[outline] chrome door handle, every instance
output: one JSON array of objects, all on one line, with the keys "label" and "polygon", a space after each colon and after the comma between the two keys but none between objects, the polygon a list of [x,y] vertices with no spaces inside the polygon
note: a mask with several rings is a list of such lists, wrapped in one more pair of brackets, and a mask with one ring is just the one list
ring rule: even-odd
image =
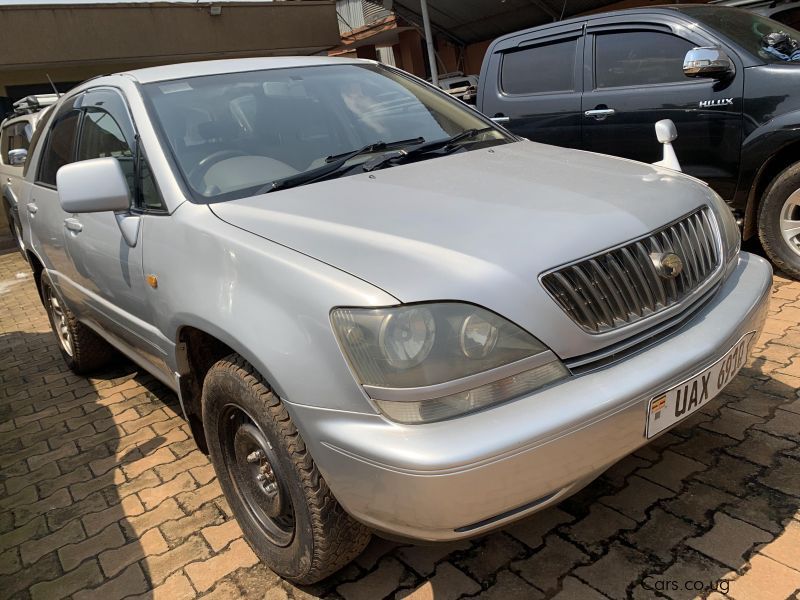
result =
[{"label": "chrome door handle", "polygon": [[510,117],[504,116],[497,116],[495,117],[491,117],[490,119],[494,122],[500,124],[502,124],[510,122]]},{"label": "chrome door handle", "polygon": [[34,214],[38,211],[38,207],[36,204],[30,203],[28,204],[27,205],[27,209],[30,214]]},{"label": "chrome door handle", "polygon": [[615,114],[615,109],[611,108],[607,108],[605,109],[594,109],[585,111],[584,115],[588,117],[603,118]]},{"label": "chrome door handle", "polygon": [[81,223],[75,218],[68,218],[64,220],[65,227],[69,230],[76,233],[82,231],[83,227]]}]

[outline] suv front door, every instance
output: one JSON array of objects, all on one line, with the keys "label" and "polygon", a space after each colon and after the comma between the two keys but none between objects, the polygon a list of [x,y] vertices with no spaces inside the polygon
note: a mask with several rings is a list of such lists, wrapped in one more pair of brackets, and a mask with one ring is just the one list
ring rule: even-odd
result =
[{"label": "suv front door", "polygon": [[[731,199],[735,191],[741,146],[742,124],[743,69],[738,63],[735,76],[725,81],[710,79],[690,79],[683,74],[682,67],[686,52],[694,47],[714,45],[712,41],[671,23],[630,23],[614,17],[593,22],[587,29],[585,60],[593,68],[586,70],[582,103],[583,117],[583,147],[587,150],[648,162],[662,159],[662,149],[655,136],[654,123],[666,118],[674,120],[678,133],[675,149],[683,171],[709,183],[723,198]],[[739,60],[730,52],[731,59]]]},{"label": "suv front door", "polygon": [[[159,337],[152,324],[150,303],[147,298],[148,288],[143,271],[142,225],[140,213],[117,214],[110,212],[68,214],[64,221],[66,250],[71,263],[67,277],[75,288],[78,301],[70,304],[81,319],[97,322],[101,329],[110,332],[121,341],[128,352],[162,370],[166,370],[163,353],[157,341]],[[137,159],[137,139],[133,122],[124,99],[116,89],[97,88],[86,91],[79,104],[82,117],[75,153],[75,162],[113,156],[118,160],[129,184],[132,210],[137,211],[137,202],[142,190],[142,172]],[[131,219],[136,226],[134,240],[125,241],[118,219]]]}]

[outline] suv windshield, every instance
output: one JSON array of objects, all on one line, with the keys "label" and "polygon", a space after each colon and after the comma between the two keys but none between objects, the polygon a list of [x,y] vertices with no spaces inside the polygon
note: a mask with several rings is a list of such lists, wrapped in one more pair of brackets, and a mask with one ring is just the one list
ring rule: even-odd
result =
[{"label": "suv windshield", "polygon": [[681,11],[716,30],[747,51],[767,62],[800,62],[800,32],[784,24],[748,11],[731,8],[699,5],[682,7]]},{"label": "suv windshield", "polygon": [[[343,64],[232,73],[158,82],[142,86],[151,108],[184,178],[197,199],[204,202],[241,198],[258,192],[281,180],[308,183],[318,180],[317,172],[329,177],[359,171],[353,167],[372,159],[382,167],[395,163],[376,159],[390,149],[396,154],[420,160],[440,153],[414,150],[441,146],[432,142],[453,138],[468,131],[455,143],[464,150],[514,140],[454,100],[403,75],[377,65]],[[272,185],[276,189],[288,186]]]}]

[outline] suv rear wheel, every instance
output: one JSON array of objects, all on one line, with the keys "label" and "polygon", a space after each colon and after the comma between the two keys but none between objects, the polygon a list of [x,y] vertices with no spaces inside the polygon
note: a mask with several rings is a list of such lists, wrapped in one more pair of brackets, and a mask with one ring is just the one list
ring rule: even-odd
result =
[{"label": "suv rear wheel", "polygon": [[796,163],[780,173],[766,190],[759,209],[758,226],[760,240],[766,252],[776,266],[794,278],[800,279],[800,163]]},{"label": "suv rear wheel", "polygon": [[58,347],[68,367],[76,374],[86,374],[108,364],[116,355],[116,350],[85,325],[78,321],[56,292],[46,270],[42,270],[40,277],[41,298],[52,328],[58,340]]},{"label": "suv rear wheel", "polygon": [[361,553],[371,537],[370,530],[350,517],[337,502],[315,464],[283,404],[253,367],[237,354],[232,354],[213,365],[205,377],[202,394],[202,418],[211,459],[221,486],[248,541],[262,561],[277,574],[297,584],[312,584],[337,571]]}]

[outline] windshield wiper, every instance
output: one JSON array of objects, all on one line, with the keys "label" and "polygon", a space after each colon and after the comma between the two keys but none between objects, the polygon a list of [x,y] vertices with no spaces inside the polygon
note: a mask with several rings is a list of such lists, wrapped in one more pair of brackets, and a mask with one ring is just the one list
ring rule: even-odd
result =
[{"label": "windshield wiper", "polygon": [[441,152],[447,154],[457,149],[459,142],[471,139],[481,134],[496,129],[491,126],[478,129],[473,128],[465,130],[451,137],[424,143],[412,149],[402,153],[394,152],[390,152],[364,163],[364,171],[370,171],[375,170],[390,164],[405,162],[409,159],[425,154],[433,152]]},{"label": "windshield wiper", "polygon": [[[403,140],[399,140],[392,142],[388,142],[379,141],[368,145],[361,149],[356,151],[356,155],[370,151],[376,151],[412,145],[421,144],[425,142],[424,138],[420,137]],[[339,154],[326,157],[326,164],[340,159],[345,156],[351,159],[354,155],[350,152]]]},{"label": "windshield wiper", "polygon": [[448,149],[454,147],[460,142],[472,139],[485,132],[495,130],[491,125],[480,129],[473,128],[465,130],[451,137],[440,140],[435,140],[421,145],[408,152],[408,157],[411,157],[429,152],[444,149]]},{"label": "windshield wiper", "polygon": [[405,145],[423,143],[425,139],[420,137],[407,140],[402,140],[388,143],[381,141],[374,142],[356,150],[338,155],[327,157],[325,165],[284,178],[272,181],[256,191],[254,195],[268,193],[310,183],[348,171],[350,167],[345,164],[350,160],[358,156],[371,153],[400,145]]}]

